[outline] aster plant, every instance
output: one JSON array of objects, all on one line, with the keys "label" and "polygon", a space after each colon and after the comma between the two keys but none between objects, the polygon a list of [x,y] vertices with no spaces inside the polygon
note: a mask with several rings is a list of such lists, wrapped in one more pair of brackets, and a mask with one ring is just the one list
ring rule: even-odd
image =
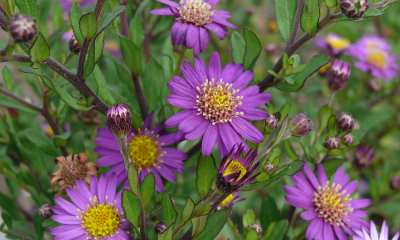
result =
[{"label": "aster plant", "polygon": [[[313,0],[236,1],[220,0],[159,0],[155,1],[73,0],[47,1],[0,1],[0,60],[3,64],[0,80],[0,239],[94,239],[187,240],[191,239],[280,240],[375,240],[398,239],[400,226],[397,219],[400,183],[398,157],[398,117],[399,93],[397,56],[399,35],[395,21],[398,10],[388,10],[395,0],[370,2],[362,0],[326,0],[320,3]],[[355,23],[372,16],[375,20]]]}]

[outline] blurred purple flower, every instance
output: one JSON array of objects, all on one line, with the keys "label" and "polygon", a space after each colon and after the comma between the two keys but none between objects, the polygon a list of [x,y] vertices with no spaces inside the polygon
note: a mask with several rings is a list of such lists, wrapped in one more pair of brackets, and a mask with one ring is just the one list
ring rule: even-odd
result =
[{"label": "blurred purple flower", "polygon": [[334,177],[332,184],[330,184],[322,164],[318,164],[317,169],[318,175],[318,179],[307,165],[304,166],[304,170],[308,177],[308,179],[301,171],[291,178],[295,186],[285,185],[284,190],[288,193],[285,197],[286,201],[293,206],[307,210],[299,215],[306,220],[311,221],[306,233],[307,240],[348,239],[346,232],[351,235],[353,230],[361,230],[361,227],[365,227],[366,231],[369,232],[369,223],[362,218],[369,216],[367,212],[359,209],[366,207],[371,203],[371,199],[353,199],[349,197],[356,191],[358,185],[358,181],[353,181],[349,182],[349,175],[344,173],[342,167],[338,168]]},{"label": "blurred purple flower", "polygon": [[346,52],[349,55],[359,59],[359,62],[355,62],[354,66],[358,68],[364,72],[370,72],[373,77],[381,78],[386,82],[390,79],[392,79],[399,76],[398,70],[398,66],[396,62],[397,56],[390,54],[390,46],[385,39],[375,36],[366,35],[356,42],[357,43],[352,44]]},{"label": "blurred purple flower", "polygon": [[174,127],[179,126],[179,129],[187,140],[194,140],[204,135],[202,145],[202,153],[206,156],[210,155],[216,143],[218,144],[221,157],[225,156],[235,144],[238,145],[243,143],[245,153],[249,150],[242,137],[254,142],[262,142],[264,138],[261,132],[250,123],[243,119],[256,120],[262,120],[268,118],[268,113],[262,110],[256,108],[266,103],[271,99],[271,95],[267,93],[259,93],[259,87],[253,86],[246,88],[252,79],[254,74],[251,70],[243,72],[243,65],[231,62],[222,70],[220,55],[214,51],[211,57],[208,70],[202,58],[196,58],[195,63],[196,70],[187,62],[183,62],[181,69],[185,79],[175,75],[167,85],[172,92],[167,98],[170,104],[179,108],[186,109],[169,118],[164,124],[168,127]]},{"label": "blurred purple flower", "polygon": [[314,45],[323,49],[325,49],[329,51],[332,55],[338,55],[348,48],[350,44],[350,41],[335,34],[331,33],[330,33],[325,37],[327,38],[324,38],[317,36],[314,42]]},{"label": "blurred purple flower", "polygon": [[[357,230],[358,231],[355,231],[357,235],[353,235],[353,240],[389,240],[389,227],[386,223],[385,219],[382,225],[380,234],[378,236],[378,232],[375,224],[371,219],[370,224],[370,230],[371,234],[370,235],[366,229],[363,226],[361,231]],[[398,240],[399,238],[400,233],[398,231],[392,239],[393,240]]]},{"label": "blurred purple flower", "polygon": [[52,129],[49,124],[45,123],[42,123],[41,126],[42,126],[42,130],[46,135],[46,136],[50,137],[54,137],[54,133]]},{"label": "blurred purple flower", "polygon": [[119,49],[117,42],[113,40],[107,40],[106,42],[105,40],[104,50],[108,51],[110,54],[119,59],[121,59],[123,57],[122,53]]},{"label": "blurred purple flower", "polygon": [[238,200],[239,194],[240,196],[241,191],[238,191],[234,193],[227,196],[220,204],[217,208],[217,210],[223,209],[225,208],[229,208],[233,206],[233,204],[237,203],[238,202],[243,201],[247,198],[239,198]]},{"label": "blurred purple flower", "polygon": [[[160,192],[164,192],[164,187],[161,176],[171,182],[177,181],[174,172],[183,172],[183,161],[188,157],[183,151],[173,148],[165,147],[178,142],[174,140],[177,133],[166,133],[161,129],[165,126],[162,124],[152,129],[148,130],[147,128],[150,122],[153,112],[145,120],[141,129],[136,130],[132,128],[127,137],[129,145],[130,159],[132,164],[138,169],[139,181],[142,182],[145,176],[150,173],[154,174],[156,181],[156,189]],[[114,166],[109,169],[109,172],[115,172],[118,177],[118,185],[125,180],[127,181],[127,175],[124,164],[122,155],[118,144],[110,130],[106,128],[98,128],[99,137],[94,140],[99,146],[94,149],[94,152],[103,156],[96,161],[98,166]]]},{"label": "blurred purple flower", "polygon": [[213,10],[219,2],[219,0],[182,0],[178,3],[167,0],[156,0],[169,6],[151,11],[150,14],[161,15],[173,15],[176,19],[171,29],[171,37],[173,46],[183,45],[188,48],[193,50],[194,56],[198,56],[200,53],[205,51],[208,45],[210,38],[209,30],[213,32],[222,40],[228,36],[228,32],[227,27],[236,29],[237,27],[227,21],[227,18],[232,17],[230,12],[222,10]]},{"label": "blurred purple flower", "polygon": [[70,29],[61,36],[62,41],[66,42],[68,41],[69,43],[70,39],[74,36],[73,30],[71,29]]},{"label": "blurred purple flower", "polygon": [[353,166],[359,170],[361,170],[363,169],[371,163],[376,154],[376,151],[372,149],[372,146],[367,146],[360,144],[357,150],[355,155],[355,159],[353,162]]},{"label": "blurred purple flower", "polygon": [[63,11],[69,14],[70,9],[73,3],[76,2],[80,4],[81,8],[85,8],[87,6],[95,3],[95,0],[60,0],[60,3],[63,9]]}]

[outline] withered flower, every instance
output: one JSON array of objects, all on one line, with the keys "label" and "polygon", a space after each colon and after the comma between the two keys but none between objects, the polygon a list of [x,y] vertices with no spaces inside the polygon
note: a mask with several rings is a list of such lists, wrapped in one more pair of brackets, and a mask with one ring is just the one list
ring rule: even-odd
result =
[{"label": "withered flower", "polygon": [[97,125],[101,124],[101,120],[102,121],[100,116],[97,112],[96,110],[92,109],[93,110],[85,111],[81,111],[78,113],[78,117],[81,122],[88,125]]}]

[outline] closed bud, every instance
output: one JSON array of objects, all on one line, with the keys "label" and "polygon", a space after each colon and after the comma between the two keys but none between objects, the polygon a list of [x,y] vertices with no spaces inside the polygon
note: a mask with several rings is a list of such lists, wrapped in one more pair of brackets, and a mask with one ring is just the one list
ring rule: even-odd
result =
[{"label": "closed bud", "polygon": [[78,42],[75,36],[72,36],[69,42],[69,49],[71,53],[76,54],[76,55],[80,53],[81,47],[80,47]]},{"label": "closed bud", "polygon": [[338,149],[340,144],[340,140],[338,138],[334,137],[327,137],[324,145],[326,147],[324,148],[331,149]]},{"label": "closed bud", "polygon": [[351,64],[343,61],[335,59],[333,63],[328,75],[328,83],[327,81],[328,86],[332,91],[336,92],[342,90],[345,86],[346,85],[350,75],[351,68]]},{"label": "closed bud", "polygon": [[46,204],[42,205],[39,209],[39,214],[41,218],[45,219],[49,219],[54,213],[52,210],[52,206],[48,204]]},{"label": "closed bud", "polygon": [[400,190],[400,176],[396,176],[392,178],[390,182],[390,187],[394,190]]},{"label": "closed bud", "polygon": [[274,131],[277,128],[278,122],[275,116],[273,115],[269,115],[266,119],[266,127],[268,127],[270,131]]},{"label": "closed bud", "polygon": [[111,106],[107,112],[107,124],[110,131],[116,136],[120,138],[124,137],[130,132],[132,125],[131,121],[131,117],[129,109],[123,104],[119,105],[118,104],[115,106]]},{"label": "closed bud", "polygon": [[249,6],[247,9],[247,13],[248,15],[252,15],[254,13],[255,9],[255,7],[253,6]]},{"label": "closed bud", "polygon": [[375,92],[380,90],[381,88],[381,86],[379,85],[377,80],[375,79],[371,79],[368,84],[367,86],[370,91]]},{"label": "closed bud", "polygon": [[306,135],[311,131],[313,127],[313,123],[306,115],[306,113],[300,113],[293,117],[290,123],[290,129],[292,133],[296,136],[302,136]]},{"label": "closed bud", "polygon": [[341,113],[336,119],[336,123],[339,130],[344,132],[348,132],[353,130],[355,124],[354,121],[353,117],[350,114],[346,113]]},{"label": "closed bud", "polygon": [[249,225],[248,230],[249,232],[251,229],[255,229],[258,235],[261,235],[262,233],[262,229],[261,225],[256,223],[253,223]]},{"label": "closed bud", "polygon": [[166,230],[167,226],[165,222],[162,220],[156,224],[155,229],[154,227],[155,234],[158,234]]},{"label": "closed bud", "polygon": [[266,45],[265,50],[267,54],[272,56],[273,55],[275,54],[276,50],[276,44],[272,43],[268,44],[267,43],[267,47]]},{"label": "closed bud", "polygon": [[343,143],[347,146],[349,146],[353,143],[354,139],[354,136],[352,134],[349,134],[345,135],[342,139]]},{"label": "closed bud", "polygon": [[340,3],[340,8],[342,13],[344,13],[347,17],[352,18],[361,18],[364,13],[369,7],[369,1],[367,0],[341,0]]},{"label": "closed bud", "polygon": [[277,167],[276,167],[272,164],[271,163],[267,163],[264,168],[265,172],[269,175],[272,175],[277,171]]},{"label": "closed bud", "polygon": [[10,25],[10,31],[13,38],[17,43],[25,43],[30,41],[33,39],[37,32],[36,25],[36,20],[33,19],[29,16],[24,16],[20,14],[18,14],[11,20]]}]

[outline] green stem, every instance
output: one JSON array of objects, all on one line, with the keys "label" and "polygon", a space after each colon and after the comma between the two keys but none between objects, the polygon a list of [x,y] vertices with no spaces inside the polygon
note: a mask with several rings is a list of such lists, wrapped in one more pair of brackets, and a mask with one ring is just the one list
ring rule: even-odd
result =
[{"label": "green stem", "polygon": [[180,50],[180,52],[178,52],[179,56],[175,70],[175,76],[179,76],[180,72],[180,65],[182,64],[185,54],[185,53],[187,49],[186,47],[182,46]]},{"label": "green stem", "polygon": [[128,173],[129,164],[130,164],[129,147],[127,144],[127,140],[126,136],[121,138],[120,139],[120,148],[122,156],[123,156],[124,164],[126,170]]},{"label": "green stem", "polygon": [[228,224],[228,225],[233,233],[235,238],[235,240],[241,240],[241,239],[240,235],[239,235],[237,230],[232,221],[229,217],[227,222]]}]

